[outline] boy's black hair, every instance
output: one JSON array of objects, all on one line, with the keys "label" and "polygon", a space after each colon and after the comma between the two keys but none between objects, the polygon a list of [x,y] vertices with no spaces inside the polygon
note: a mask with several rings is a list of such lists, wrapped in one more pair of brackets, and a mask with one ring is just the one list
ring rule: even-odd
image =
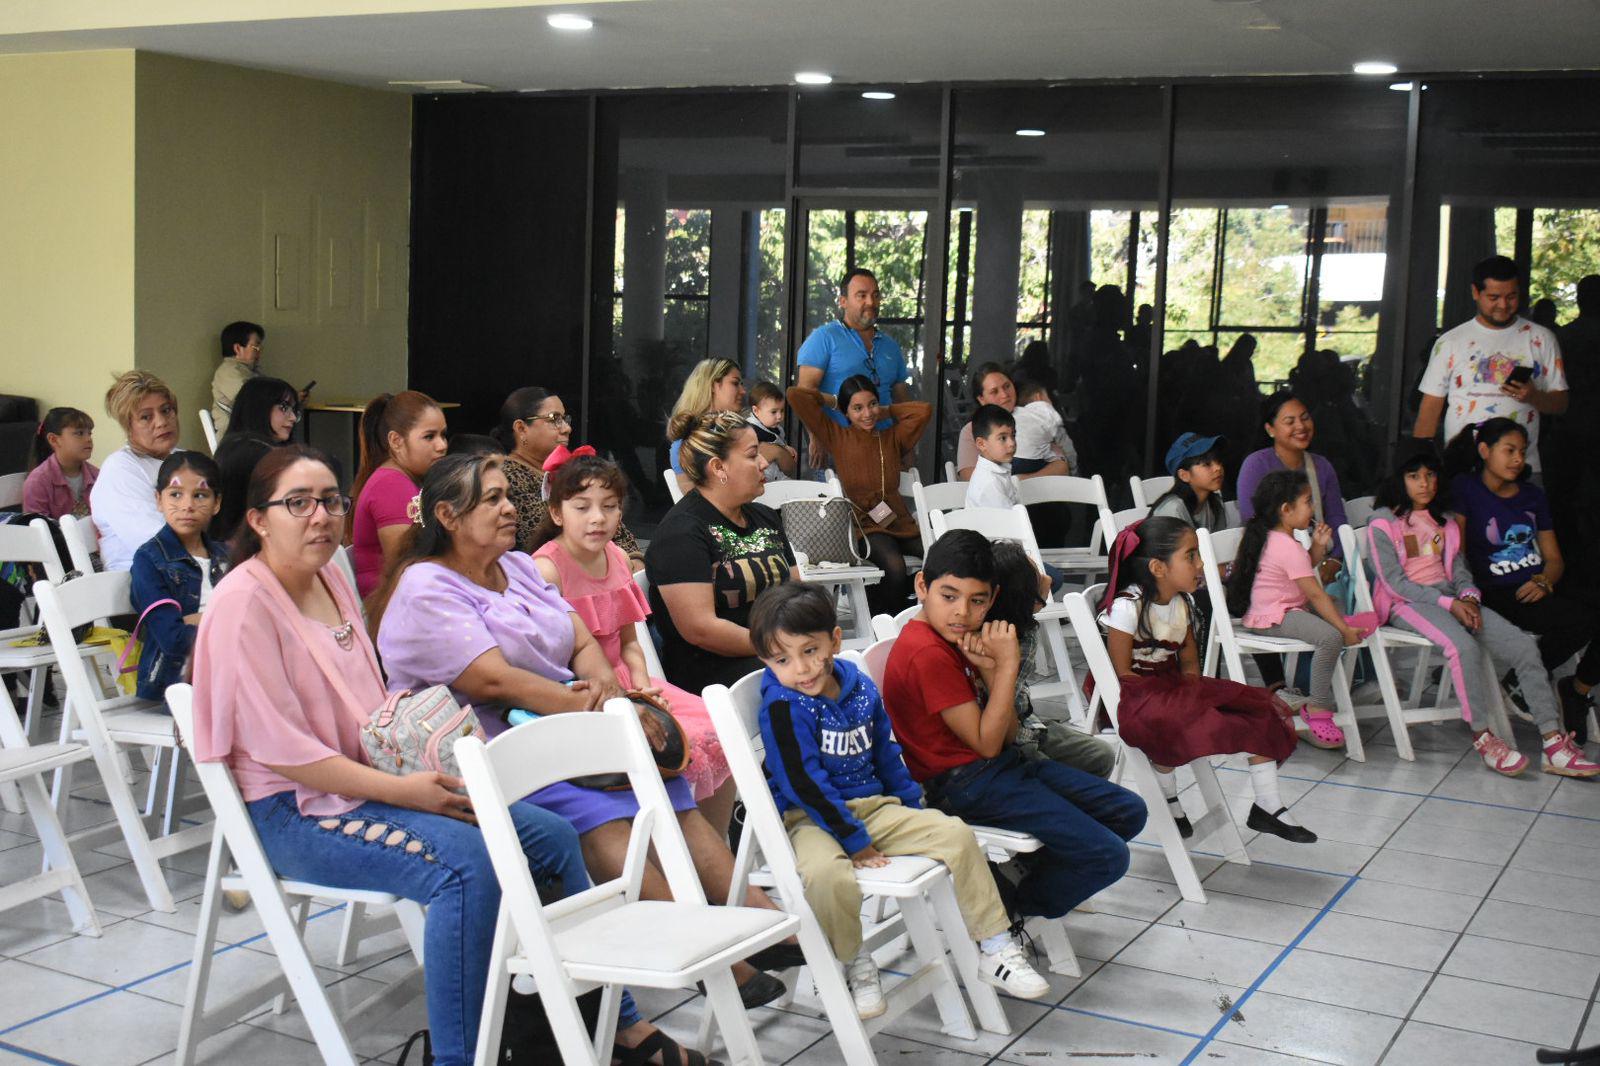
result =
[{"label": "boy's black hair", "polygon": [[998,428],[1009,428],[1015,431],[1015,420],[1013,414],[994,404],[984,404],[977,408],[972,418],[972,431],[974,439],[987,438]]},{"label": "boy's black hair", "polygon": [[786,633],[791,635],[832,634],[839,624],[831,597],[817,584],[802,582],[786,582],[764,590],[753,604],[749,620],[749,637],[759,657],[766,658],[776,654],[778,633]]},{"label": "boy's black hair", "polygon": [[1443,480],[1443,463],[1429,445],[1403,454],[1391,475],[1379,485],[1374,498],[1374,507],[1387,508],[1397,517],[1404,517],[1412,512],[1413,506],[1405,484],[1406,475],[1424,468],[1431,469],[1440,480],[1434,498],[1426,509],[1434,521],[1442,525],[1446,518],[1445,496],[1446,492]]},{"label": "boy's black hair", "polygon": [[158,497],[175,475],[185,469],[193,470],[210,488],[214,493],[220,495],[221,485],[221,474],[219,466],[212,457],[196,451],[174,450],[160,465],[156,479],[156,493]]},{"label": "boy's black hair", "polygon": [[451,455],[464,454],[479,456],[498,454],[504,454],[504,449],[494,437],[482,434],[463,433],[450,436],[448,443],[447,454]]},{"label": "boy's black hair", "polygon": [[261,325],[246,321],[236,321],[225,326],[221,332],[220,339],[221,357],[226,358],[234,356],[234,347],[248,344],[250,335],[254,334],[264,340],[267,331]]},{"label": "boy's black hair", "polygon": [[748,401],[752,409],[761,403],[770,400],[775,400],[781,403],[785,401],[785,393],[778,385],[766,380],[762,380],[754,383],[747,389]]},{"label": "boy's black hair", "polygon": [[929,587],[940,578],[950,576],[959,579],[975,579],[991,585],[995,584],[997,568],[993,546],[987,538],[973,530],[957,529],[945,533],[927,550],[921,572],[925,586]]},{"label": "boy's black hair", "polygon": [[996,592],[985,620],[1010,622],[1016,629],[1019,638],[1024,640],[1033,633],[1037,626],[1035,612],[1045,605],[1039,594],[1039,571],[1021,544],[1013,540],[1006,539],[993,542],[992,550],[996,566]]}]

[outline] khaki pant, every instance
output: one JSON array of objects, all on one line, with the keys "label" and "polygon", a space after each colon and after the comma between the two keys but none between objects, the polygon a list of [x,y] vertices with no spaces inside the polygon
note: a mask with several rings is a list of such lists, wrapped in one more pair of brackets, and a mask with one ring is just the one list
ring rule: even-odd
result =
[{"label": "khaki pant", "polygon": [[[887,856],[920,855],[941,862],[951,871],[958,905],[970,935],[977,941],[1007,930],[1010,924],[983,852],[967,823],[932,809],[907,809],[897,798],[879,795],[846,801],[851,813],[866,826],[874,846]],[[814,823],[804,811],[796,807],[787,812],[784,820],[793,846],[806,897],[837,958],[849,962],[861,948],[862,934],[860,913],[863,900],[851,859],[832,835]]]}]

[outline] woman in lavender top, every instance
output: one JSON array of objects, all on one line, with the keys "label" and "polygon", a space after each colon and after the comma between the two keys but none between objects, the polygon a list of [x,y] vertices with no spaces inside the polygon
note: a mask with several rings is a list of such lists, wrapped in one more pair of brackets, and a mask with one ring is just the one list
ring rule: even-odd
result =
[{"label": "woman in lavender top", "polygon": [[1321,574],[1324,583],[1333,579],[1339,571],[1342,548],[1333,533],[1347,522],[1339,480],[1332,463],[1326,458],[1309,451],[1315,432],[1315,424],[1307,406],[1292,391],[1284,389],[1266,398],[1263,405],[1264,427],[1273,444],[1248,455],[1241,465],[1238,478],[1237,495],[1242,521],[1252,518],[1251,497],[1261,479],[1271,472],[1286,470],[1306,473],[1313,487],[1313,505],[1317,546],[1325,544],[1326,564],[1315,546],[1312,553],[1322,567]]},{"label": "woman in lavender top", "polygon": [[[460,702],[472,704],[489,735],[506,731],[509,712],[522,708],[542,715],[591,711],[623,693],[605,654],[582,620],[540,574],[531,557],[514,550],[518,512],[509,499],[500,455],[444,457],[428,471],[412,511],[414,525],[406,537],[394,571],[372,602],[370,619],[391,691],[447,684]],[[586,867],[598,882],[621,875],[638,804],[632,790],[598,790],[560,781],[525,798],[562,816],[578,831]],[[697,810],[688,779],[680,776],[664,783],[710,901],[724,902],[734,861],[726,843]],[[747,1007],[771,1001],[783,993],[782,983],[741,963],[735,970]],[[653,865],[647,868],[642,891],[645,898],[671,898],[665,879]],[[655,718],[640,712],[647,738],[658,748],[666,739]],[[772,906],[765,894],[753,889],[746,905]]]}]

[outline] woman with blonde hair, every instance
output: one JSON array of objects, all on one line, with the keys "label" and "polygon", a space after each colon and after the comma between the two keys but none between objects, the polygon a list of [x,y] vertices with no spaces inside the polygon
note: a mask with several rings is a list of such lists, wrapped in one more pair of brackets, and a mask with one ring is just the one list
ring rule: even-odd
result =
[{"label": "woman with blonde hair", "polygon": [[710,413],[740,411],[745,407],[746,393],[740,368],[731,359],[709,358],[696,363],[684,384],[667,422],[670,467],[678,477],[680,489],[686,493],[693,487],[681,460],[683,440],[692,422],[700,416]]},{"label": "woman with blonde hair", "polygon": [[135,552],[166,525],[157,503],[156,476],[164,460],[174,451],[178,440],[178,402],[169,385],[148,371],[130,370],[118,376],[105,396],[105,408],[127,434],[127,443],[106,459],[90,492],[91,512],[99,533],[102,564],[108,570],[129,571]]}]

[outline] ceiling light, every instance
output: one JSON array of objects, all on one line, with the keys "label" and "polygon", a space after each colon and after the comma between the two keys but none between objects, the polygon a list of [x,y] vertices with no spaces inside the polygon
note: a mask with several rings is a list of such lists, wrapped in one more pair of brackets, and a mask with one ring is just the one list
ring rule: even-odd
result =
[{"label": "ceiling light", "polygon": [[1270,205],[1269,210],[1288,210],[1290,205],[1283,203]]},{"label": "ceiling light", "polygon": [[423,79],[419,80],[389,80],[388,85],[398,88],[413,89],[425,92],[438,92],[480,90],[489,89],[488,85],[463,81],[459,79]]},{"label": "ceiling light", "polygon": [[833,79],[831,75],[822,72],[808,71],[801,71],[794,74],[794,82],[803,85],[827,85],[832,83]]},{"label": "ceiling light", "polygon": [[896,99],[896,94],[888,91],[865,91],[860,95],[865,99],[879,101],[884,101]]},{"label": "ceiling light", "polygon": [[1388,87],[1391,90],[1401,92],[1410,92],[1414,87],[1413,82],[1409,81],[1391,83]]},{"label": "ceiling light", "polygon": [[1281,23],[1272,18],[1262,17],[1256,17],[1246,24],[1245,29],[1253,31],[1277,31],[1282,29]]},{"label": "ceiling light", "polygon": [[585,31],[593,28],[593,20],[581,15],[565,13],[558,13],[547,16],[547,24],[555,29],[567,31]]},{"label": "ceiling light", "polygon": [[1022,137],[1042,137],[1046,135],[1044,129],[1031,128],[1020,128],[1015,131],[1015,135]]},{"label": "ceiling light", "polygon": [[1383,61],[1363,61],[1353,64],[1353,72],[1362,75],[1391,75],[1397,72],[1398,68],[1394,63]]}]

